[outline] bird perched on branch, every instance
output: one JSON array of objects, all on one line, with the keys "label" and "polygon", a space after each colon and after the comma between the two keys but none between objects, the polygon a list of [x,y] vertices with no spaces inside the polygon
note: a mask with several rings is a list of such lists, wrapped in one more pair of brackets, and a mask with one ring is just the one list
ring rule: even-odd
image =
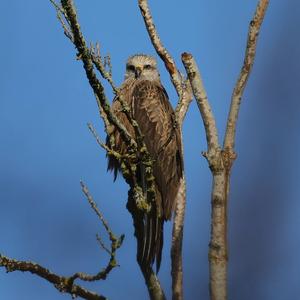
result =
[{"label": "bird perched on branch", "polygon": [[[170,219],[174,210],[176,196],[178,191],[183,169],[180,132],[176,126],[175,115],[165,90],[161,83],[156,61],[153,57],[142,54],[137,54],[127,58],[125,80],[113,102],[112,109],[114,113],[135,140],[141,139],[147,149],[139,149],[141,160],[137,162],[134,176],[137,180],[129,180],[133,191],[133,196],[136,206],[138,190],[133,186],[136,182],[142,194],[150,205],[150,210],[129,209],[133,216],[137,241],[137,259],[142,269],[151,266],[156,261],[157,272],[160,266],[163,243],[163,225],[165,221]],[[110,136],[114,141],[113,146],[108,136],[107,145],[122,155],[128,153],[128,146],[123,140],[118,130],[115,127]],[[117,174],[121,169],[121,162],[113,155],[108,155],[108,169],[113,170],[116,178]],[[145,151],[151,157],[147,164],[143,158]],[[138,124],[137,128],[133,127],[133,120]],[[149,186],[152,177],[153,187]],[[124,109],[128,108],[127,115]],[[153,176],[149,178],[151,171]]]}]

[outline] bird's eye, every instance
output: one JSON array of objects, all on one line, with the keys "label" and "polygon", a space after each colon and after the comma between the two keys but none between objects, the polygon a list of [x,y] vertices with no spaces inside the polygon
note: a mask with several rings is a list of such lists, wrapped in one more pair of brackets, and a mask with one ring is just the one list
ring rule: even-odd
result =
[{"label": "bird's eye", "polygon": [[126,67],[128,71],[133,71],[134,72],[135,71],[135,67],[132,65],[127,65],[127,67]]},{"label": "bird's eye", "polygon": [[152,68],[152,66],[148,64],[144,66],[144,69],[148,69],[148,70]]}]

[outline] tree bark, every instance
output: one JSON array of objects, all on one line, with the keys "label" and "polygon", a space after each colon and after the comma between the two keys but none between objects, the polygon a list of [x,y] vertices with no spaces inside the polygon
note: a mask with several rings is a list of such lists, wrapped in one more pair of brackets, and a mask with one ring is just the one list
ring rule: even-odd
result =
[{"label": "tree bark", "polygon": [[156,275],[151,268],[146,269],[146,270],[141,267],[142,273],[144,277],[145,281],[148,291],[149,295],[151,300],[166,300],[163,290],[158,279]]},{"label": "tree bark", "polygon": [[183,233],[185,212],[186,200],[186,181],[184,176],[180,183],[180,187],[178,192],[175,210],[175,215],[174,219],[172,237],[171,259],[172,291],[172,300],[183,300],[183,277],[182,254],[182,249]]}]

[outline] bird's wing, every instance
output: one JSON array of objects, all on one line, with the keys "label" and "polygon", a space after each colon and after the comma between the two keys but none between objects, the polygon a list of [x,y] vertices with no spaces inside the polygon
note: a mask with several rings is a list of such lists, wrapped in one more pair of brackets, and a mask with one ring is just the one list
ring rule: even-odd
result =
[{"label": "bird's wing", "polygon": [[182,159],[180,133],[175,123],[174,111],[168,99],[168,95],[163,87],[160,83],[146,80],[142,80],[137,82],[133,88],[132,93],[132,107],[133,115],[139,125],[141,131],[144,136],[144,140],[148,150],[154,162],[153,170],[157,186],[162,198],[162,207],[164,220],[170,219],[174,208],[175,200],[178,190],[180,180],[182,176],[183,163]]},{"label": "bird's wing", "polygon": [[[115,115],[121,123],[124,126],[131,136],[135,138],[135,135],[133,127],[129,121],[126,115],[123,111],[122,106],[119,100],[119,94],[114,99],[112,105],[112,110]],[[109,136],[107,136],[106,141],[106,145],[110,148],[121,154],[126,154],[128,150],[126,145],[123,140],[118,130],[114,126],[110,134],[113,139],[113,146],[111,143]],[[131,106],[130,91],[132,87],[132,81],[125,81],[120,90],[120,95],[125,103],[127,105]],[[114,171],[114,180],[116,179],[117,175],[120,170],[120,163],[115,157],[111,155],[107,155],[108,159],[108,170]]]}]

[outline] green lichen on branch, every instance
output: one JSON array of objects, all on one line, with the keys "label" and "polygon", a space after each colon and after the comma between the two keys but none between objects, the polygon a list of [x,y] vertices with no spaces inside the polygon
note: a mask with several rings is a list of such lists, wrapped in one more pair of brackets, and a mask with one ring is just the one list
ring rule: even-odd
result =
[{"label": "green lichen on branch", "polygon": [[7,272],[21,271],[22,272],[29,272],[43,278],[49,282],[52,283],[55,288],[59,291],[63,293],[67,293],[74,297],[80,297],[84,299],[93,300],[106,300],[107,298],[101,295],[99,295],[79,285],[74,284],[74,280],[72,277],[68,277],[60,276],[56,274],[36,263],[29,261],[21,261],[10,258],[6,256],[0,255],[0,266],[4,267]]}]

